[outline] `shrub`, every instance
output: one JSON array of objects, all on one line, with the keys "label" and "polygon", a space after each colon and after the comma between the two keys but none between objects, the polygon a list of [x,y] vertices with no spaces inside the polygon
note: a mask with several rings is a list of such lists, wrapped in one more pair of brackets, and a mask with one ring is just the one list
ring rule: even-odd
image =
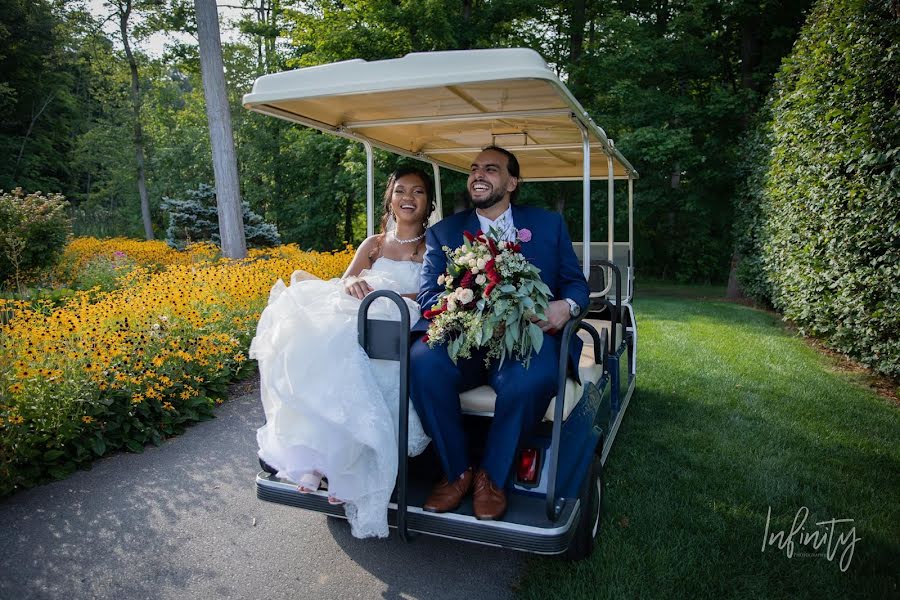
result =
[{"label": "shrub", "polygon": [[276,278],[286,279],[298,268],[324,278],[337,277],[351,261],[352,249],[331,253],[302,252],[292,245],[271,250],[272,258],[264,258],[260,249],[248,261],[196,261],[189,259],[155,274],[138,265],[118,288],[106,293],[78,292],[60,308],[46,304],[0,300],[0,315],[8,311],[15,314],[0,333],[0,497],[53,477],[59,478],[89,464],[96,457],[118,449],[141,451],[144,446],[178,433],[189,423],[211,417],[213,406],[224,396],[227,385],[249,369],[246,353],[257,322]]},{"label": "shrub", "polygon": [[784,62],[766,106],[759,129],[746,141],[745,189],[738,199],[735,232],[742,261],[738,274],[744,289],[755,298],[769,303],[798,325],[802,333],[820,337],[831,347],[848,354],[885,375],[900,378],[900,136],[900,100],[900,22],[887,2],[874,0],[835,0],[819,2],[810,17],[791,56]]},{"label": "shrub", "polygon": [[0,259],[0,284],[8,284],[11,280],[21,292],[23,278],[39,269],[53,265],[59,256],[70,234],[71,226],[66,214],[67,204],[62,195],[56,194],[45,195],[40,192],[25,194],[20,187],[9,193],[0,190]]},{"label": "shrub", "polygon": [[[206,184],[200,184],[197,189],[186,191],[183,198],[163,197],[162,208],[169,214],[169,225],[167,229],[167,243],[174,248],[183,249],[189,242],[210,241],[219,246],[220,242],[216,197],[214,188]],[[248,247],[269,247],[281,244],[277,228],[272,224],[266,223],[262,217],[251,210],[247,202],[242,202],[242,209],[246,242]]]}]

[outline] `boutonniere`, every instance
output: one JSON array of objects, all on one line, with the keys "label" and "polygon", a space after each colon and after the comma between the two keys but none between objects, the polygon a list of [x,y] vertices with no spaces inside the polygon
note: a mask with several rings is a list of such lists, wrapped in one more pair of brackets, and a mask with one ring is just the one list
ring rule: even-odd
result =
[{"label": "boutonniere", "polygon": [[532,238],[532,234],[530,230],[526,228],[521,229],[517,229],[516,234],[516,240],[525,243],[529,242]]}]

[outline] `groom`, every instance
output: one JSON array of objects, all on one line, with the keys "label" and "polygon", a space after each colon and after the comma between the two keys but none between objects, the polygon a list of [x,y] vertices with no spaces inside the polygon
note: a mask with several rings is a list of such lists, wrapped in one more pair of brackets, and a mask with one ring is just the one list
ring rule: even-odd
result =
[{"label": "groom", "polygon": [[[464,242],[463,232],[488,231],[490,227],[505,233],[504,239],[515,240],[517,230],[530,230],[530,240],[521,244],[521,251],[530,262],[540,269],[540,276],[554,294],[546,312],[546,320],[537,322],[545,335],[540,352],[532,355],[528,369],[514,359],[506,360],[499,369],[495,363],[485,368],[484,354],[475,352],[470,359],[460,359],[456,365],[450,359],[445,344],[430,349],[420,336],[411,347],[411,399],[442,460],[445,477],[434,489],[422,508],[428,512],[454,511],[474,486],[473,510],[477,519],[498,519],[505,513],[507,503],[504,489],[521,438],[531,432],[541,419],[556,391],[561,331],[566,322],[587,306],[589,290],[573,249],[565,224],[559,214],[541,209],[511,204],[517,198],[520,173],[517,159],[510,151],[489,145],[472,162],[467,185],[468,194],[475,209],[449,216],[427,230],[422,282],[417,300],[423,311],[435,305],[443,287],[436,281],[446,268],[446,256],[441,247],[457,248]],[[480,467],[475,471],[469,456],[458,393],[489,383],[497,394],[494,414]],[[578,364],[582,341],[576,337],[568,350],[570,369]],[[430,322],[423,318],[414,326],[414,331],[425,331]]]}]

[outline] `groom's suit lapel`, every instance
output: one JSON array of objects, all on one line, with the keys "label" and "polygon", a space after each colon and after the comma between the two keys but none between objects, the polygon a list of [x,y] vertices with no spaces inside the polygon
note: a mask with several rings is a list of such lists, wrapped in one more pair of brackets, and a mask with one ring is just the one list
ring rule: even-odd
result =
[{"label": "groom's suit lapel", "polygon": [[512,217],[514,227],[518,230],[525,229],[533,229],[533,224],[530,219],[527,218],[527,212],[522,210],[518,205],[512,203],[511,207]]},{"label": "groom's suit lapel", "polygon": [[[517,230],[528,229],[534,235],[536,231],[540,230],[541,224],[532,218],[533,213],[514,204],[512,206],[512,217],[514,226]],[[543,258],[540,254],[540,242],[532,238],[535,243],[527,242],[522,244],[522,252],[532,263]]]}]

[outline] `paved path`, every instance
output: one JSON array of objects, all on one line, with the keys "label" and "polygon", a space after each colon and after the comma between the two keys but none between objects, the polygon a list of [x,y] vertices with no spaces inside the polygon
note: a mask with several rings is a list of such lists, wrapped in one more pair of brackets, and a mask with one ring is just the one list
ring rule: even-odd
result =
[{"label": "paved path", "polygon": [[345,522],[256,500],[253,479],[258,469],[255,459],[255,430],[263,420],[256,380],[233,387],[231,400],[217,410],[217,419],[190,427],[186,433],[142,454],[118,454],[96,462],[92,470],[0,500],[0,599],[18,600],[33,598],[90,599],[270,599],[314,597],[321,600],[353,598],[422,599],[488,598],[495,600],[511,597],[524,558],[517,553],[423,536],[406,545],[394,534],[386,540],[355,540]]}]

